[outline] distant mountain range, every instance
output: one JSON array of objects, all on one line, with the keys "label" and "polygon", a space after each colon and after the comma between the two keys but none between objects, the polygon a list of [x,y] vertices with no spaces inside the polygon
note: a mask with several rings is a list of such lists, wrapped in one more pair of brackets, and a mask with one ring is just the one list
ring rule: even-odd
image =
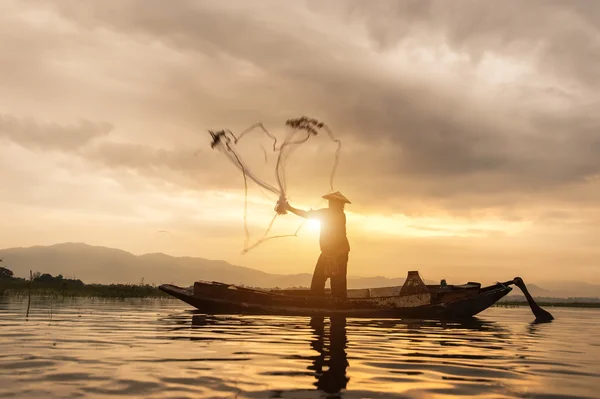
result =
[{"label": "distant mountain range", "polygon": [[[122,250],[78,243],[65,243],[49,246],[38,246],[22,248],[10,248],[0,250],[0,259],[5,259],[1,265],[12,270],[16,276],[25,277],[29,276],[29,270],[56,275],[61,274],[66,278],[80,279],[86,283],[141,283],[158,284],[167,283],[188,286],[197,280],[219,281],[226,283],[266,288],[309,287],[312,275],[308,273],[287,275],[266,273],[255,269],[234,265],[221,260],[211,260],[195,257],[174,257],[160,253],[148,254],[138,256]],[[600,285],[576,282],[558,282],[544,283],[545,288],[528,282],[528,289],[534,297],[560,298],[579,297],[600,298]],[[366,277],[354,277],[348,276],[348,288],[364,288],[402,285],[406,278]],[[513,289],[512,295],[522,295],[519,289]],[[439,282],[426,281],[427,284],[435,284]]]},{"label": "distant mountain range", "polygon": [[[583,298],[588,299],[595,298],[600,300],[600,285],[595,285],[584,283],[569,282],[559,289],[555,290],[544,288],[542,288],[535,284],[527,284],[527,288],[532,296],[536,298],[542,298],[546,300],[553,298],[557,299],[578,298]],[[503,300],[516,301],[525,301],[525,298],[523,294],[519,289],[515,287],[510,294],[506,296]]]},{"label": "distant mountain range", "polygon": [[[312,275],[308,273],[286,275],[268,273],[254,269],[235,265],[219,260],[211,260],[195,257],[174,257],[160,253],[148,254],[138,256],[122,250],[77,243],[65,243],[49,246],[38,246],[23,248],[12,248],[0,250],[0,258],[4,259],[3,265],[13,271],[15,276],[24,277],[29,276],[29,270],[56,275],[61,274],[66,278],[80,279],[86,283],[140,283],[143,278],[144,283],[155,284],[168,283],[187,286],[198,280],[217,281],[227,283],[266,288],[310,287]],[[394,278],[376,277],[358,278],[348,277],[348,288],[363,288],[402,285],[406,278]]]}]

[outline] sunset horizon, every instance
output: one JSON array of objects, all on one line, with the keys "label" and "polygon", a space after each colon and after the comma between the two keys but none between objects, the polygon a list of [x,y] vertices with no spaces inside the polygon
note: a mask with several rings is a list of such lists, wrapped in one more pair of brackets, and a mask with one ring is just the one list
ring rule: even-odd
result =
[{"label": "sunset horizon", "polygon": [[[123,249],[135,253],[160,252],[217,259],[270,272],[312,273],[319,251],[318,224],[308,223],[295,238],[273,239],[243,255],[244,186],[241,172],[211,146],[209,130],[229,129],[236,134],[259,122],[280,139],[290,132],[285,120],[305,116],[323,121],[343,144],[333,185],[353,202],[346,207],[350,274],[396,276],[416,269],[429,276],[466,280],[503,279],[519,275],[532,279],[548,278],[600,282],[596,233],[600,221],[597,119],[591,110],[598,100],[597,79],[585,62],[592,54],[572,45],[569,59],[520,19],[512,21],[512,32],[495,25],[477,25],[472,39],[461,36],[461,22],[492,7],[481,3],[461,17],[437,5],[429,12],[353,2],[325,5],[317,2],[271,3],[272,7],[256,9],[240,3],[229,8],[217,2],[186,3],[177,8],[156,4],[139,8],[132,2],[116,7],[90,3],[35,4],[8,1],[2,4],[4,53],[0,82],[5,94],[0,100],[0,192],[4,216],[0,247],[11,247],[77,241]],[[334,159],[334,146],[318,137],[289,157],[287,169],[289,203],[305,209],[327,206],[320,197],[331,191],[328,178]],[[248,224],[253,241],[262,236],[274,214],[277,197],[249,182]],[[262,158],[268,142],[257,140],[240,149],[263,179],[275,180],[273,158],[264,166]],[[273,234],[293,234],[302,221],[294,215],[281,215],[274,223]],[[574,23],[581,10],[564,6],[561,12],[585,43],[585,25]],[[248,34],[244,46],[227,33],[223,26],[236,26]],[[394,12],[407,26],[403,30],[383,17]],[[550,13],[548,8],[531,5],[523,13]],[[500,21],[512,14],[508,5],[494,16]],[[290,29],[291,20],[303,29]]]}]

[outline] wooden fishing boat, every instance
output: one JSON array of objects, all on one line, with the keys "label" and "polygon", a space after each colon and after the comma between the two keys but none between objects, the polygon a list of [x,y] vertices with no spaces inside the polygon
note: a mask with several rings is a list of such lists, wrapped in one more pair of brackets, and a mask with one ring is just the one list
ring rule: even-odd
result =
[{"label": "wooden fishing boat", "polygon": [[323,296],[312,295],[309,290],[262,290],[215,282],[196,281],[190,289],[167,284],[158,287],[163,291],[185,302],[206,314],[286,315],[307,316],[334,316],[378,318],[445,319],[458,319],[472,317],[493,305],[512,290],[511,285],[523,283],[520,278],[484,287],[479,283],[471,282],[461,285],[425,285],[416,272],[410,272],[403,286],[365,289],[349,289],[345,300],[331,297],[328,292]]}]

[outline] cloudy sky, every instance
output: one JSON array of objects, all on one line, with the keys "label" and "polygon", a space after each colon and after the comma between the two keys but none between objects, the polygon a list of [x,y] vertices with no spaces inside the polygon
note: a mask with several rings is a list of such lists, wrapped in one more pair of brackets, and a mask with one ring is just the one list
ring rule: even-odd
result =
[{"label": "cloudy sky", "polygon": [[[271,272],[288,273],[311,272],[318,253],[318,225],[305,225],[298,237],[272,240],[243,256],[243,179],[221,153],[211,150],[208,129],[228,129],[237,132],[260,121],[274,134],[285,136],[285,119],[306,115],[325,121],[344,144],[334,186],[353,201],[347,210],[351,246],[350,275],[403,277],[407,270],[419,269],[427,279],[469,280],[504,280],[520,275],[529,280],[568,279],[600,283],[598,233],[600,226],[600,68],[600,8],[594,0],[518,2],[440,1],[176,1],[67,1],[55,2],[5,0],[0,5],[0,203],[3,209],[0,247],[25,246],[72,241],[120,248],[137,254],[153,252],[214,258]],[[289,160],[289,201],[304,207],[319,206],[319,194],[326,194],[334,149],[329,141],[316,139]],[[249,224],[254,239],[263,233],[273,214],[274,199],[254,186],[250,188]],[[293,233],[301,221],[292,214],[276,219],[276,233]],[[257,161],[256,169],[269,179],[273,172],[258,161],[263,155],[259,146],[247,146],[248,159]]]}]

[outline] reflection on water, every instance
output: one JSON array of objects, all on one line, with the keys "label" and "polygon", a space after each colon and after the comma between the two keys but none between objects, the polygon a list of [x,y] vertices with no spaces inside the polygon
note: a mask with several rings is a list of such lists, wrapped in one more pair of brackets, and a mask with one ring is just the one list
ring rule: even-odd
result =
[{"label": "reflection on water", "polygon": [[[340,398],[344,396],[340,393],[347,387],[349,379],[346,370],[349,365],[346,349],[348,340],[346,332],[346,317],[312,317],[307,319],[312,333],[310,340],[310,347],[316,354],[306,357],[312,361],[307,367],[315,378],[314,386],[320,391],[327,394],[329,398]],[[416,335],[406,336],[406,340],[413,343],[417,343],[430,340],[429,336],[419,337],[419,331],[427,329],[435,329],[450,330],[457,332],[461,330],[468,331],[493,332],[492,336],[496,337],[500,341],[506,337],[502,328],[494,323],[475,318],[460,322],[429,321],[413,320],[363,320],[357,319],[353,320],[354,325],[386,330],[397,329],[405,329]],[[235,326],[257,327],[263,323],[263,319],[243,319],[235,317],[216,317],[200,314],[192,316],[192,327],[210,329],[211,332],[221,332]],[[205,331],[190,330],[194,332],[188,338],[193,341],[206,339]],[[189,327],[186,322],[186,318],[176,317],[173,322],[185,327],[174,327],[173,331]],[[294,330],[302,328],[301,322],[286,319],[286,326]],[[480,360],[489,358],[484,355],[455,355],[456,358],[476,359]],[[454,343],[450,340],[440,340],[439,345],[451,347]],[[420,353],[405,353],[406,357],[420,357]],[[418,375],[420,372],[406,371],[406,375]],[[499,347],[482,345],[481,348],[494,349]],[[473,342],[482,341],[478,337],[473,337]],[[292,377],[296,373],[280,373]],[[441,356],[448,358],[452,356]]]},{"label": "reflection on water", "polygon": [[338,393],[345,388],[349,379],[346,375],[346,369],[348,365],[347,357],[345,349],[347,340],[346,331],[346,319],[343,317],[332,317],[328,332],[326,335],[325,317],[312,317],[310,323],[312,330],[313,328],[315,338],[311,341],[311,348],[318,352],[318,355],[314,356],[314,364],[308,367],[310,370],[314,370],[317,381],[314,385],[320,390],[329,394],[333,394]]},{"label": "reflection on water", "polygon": [[175,301],[139,300],[124,301],[78,300],[33,303],[29,321],[25,321],[26,302],[0,297],[0,397],[50,398],[55,397],[109,397],[168,398],[174,397],[273,398],[456,397],[495,398],[595,398],[600,368],[597,360],[600,353],[599,310],[553,309],[556,320],[551,323],[535,324],[528,309],[490,309],[477,318],[462,322],[355,319],[313,317],[207,316],[190,311],[188,307]]},{"label": "reflection on water", "polygon": [[[338,394],[345,388],[349,379],[346,374],[348,363],[346,352],[347,337],[346,332],[346,317],[332,317],[329,323],[329,318],[321,317],[311,317],[308,322],[312,332],[309,346],[317,353],[308,357],[312,363],[306,367],[314,376],[316,381],[313,385],[319,390],[328,394]],[[192,327],[223,326],[223,319],[220,320],[214,317],[203,315],[193,315],[192,320]],[[188,338],[194,340],[203,339],[193,335]],[[181,319],[176,324],[186,324]],[[328,397],[336,398],[342,396],[336,395]],[[236,318],[224,320],[236,321]],[[294,373],[285,373],[291,377]],[[217,328],[211,331],[219,331]]]}]

